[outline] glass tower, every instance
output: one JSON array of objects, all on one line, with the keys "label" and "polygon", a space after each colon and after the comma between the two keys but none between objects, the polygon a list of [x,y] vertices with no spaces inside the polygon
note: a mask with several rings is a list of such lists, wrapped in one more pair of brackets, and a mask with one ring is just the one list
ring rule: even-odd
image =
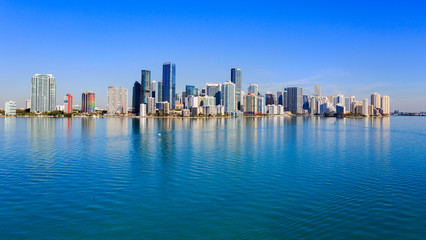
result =
[{"label": "glass tower", "polygon": [[56,104],[56,80],[52,74],[36,74],[32,77],[31,88],[31,112],[49,112],[55,110]]},{"label": "glass tower", "polygon": [[232,68],[231,71],[231,82],[235,84],[235,88],[236,92],[241,92],[242,78],[242,72],[240,68]]},{"label": "glass tower", "polygon": [[175,96],[176,76],[176,66],[173,62],[163,63],[163,67],[162,92],[162,101],[166,101],[169,102],[170,109],[174,109],[175,107],[175,102],[176,94]]},{"label": "glass tower", "polygon": [[151,72],[148,70],[141,70],[141,86],[140,103],[142,103],[147,104],[148,98],[149,97],[150,97],[151,78]]},{"label": "glass tower", "polygon": [[223,91],[224,97],[224,108],[226,113],[228,113],[236,111],[236,99],[235,90],[236,88],[234,83],[227,81],[229,82],[225,82],[223,86],[224,87]]},{"label": "glass tower", "polygon": [[132,104],[133,111],[135,114],[139,114],[140,110],[140,102],[141,84],[137,81],[136,80],[133,87],[133,91]]}]

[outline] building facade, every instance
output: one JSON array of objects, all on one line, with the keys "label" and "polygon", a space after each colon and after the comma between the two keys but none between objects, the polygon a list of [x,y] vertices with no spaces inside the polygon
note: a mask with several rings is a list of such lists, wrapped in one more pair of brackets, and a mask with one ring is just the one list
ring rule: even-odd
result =
[{"label": "building facade", "polygon": [[235,84],[229,81],[223,84],[223,88],[224,88],[223,92],[224,98],[224,104],[225,112],[228,113],[236,111],[236,101],[235,88],[236,90]]},{"label": "building facade", "polygon": [[163,75],[162,84],[162,101],[166,101],[169,102],[169,105],[171,109],[175,109],[175,98],[176,94],[175,90],[176,86],[176,65],[173,63],[169,62],[163,64],[163,72],[162,77]]},{"label": "building facade", "polygon": [[296,87],[289,87],[288,89],[287,87],[288,101],[288,110],[292,112],[294,114],[299,114],[303,113],[303,105],[302,88]]},{"label": "building facade", "polygon": [[147,70],[141,70],[141,88],[140,99],[140,103],[145,103],[146,105],[148,97],[150,97],[151,93],[150,94],[151,82],[151,71]]},{"label": "building facade", "polygon": [[374,108],[381,108],[381,104],[380,99],[381,101],[380,96],[381,95],[377,93],[373,93],[371,96],[371,106],[372,104]]},{"label": "building facade", "polygon": [[92,91],[87,91],[83,93],[82,94],[82,103],[81,112],[84,113],[95,113],[96,103],[95,93]]},{"label": "building facade", "polygon": [[73,111],[73,98],[71,94],[70,96],[69,92],[64,98],[64,112],[67,113],[72,113]]},{"label": "building facade", "polygon": [[113,86],[109,86],[107,92],[107,113],[110,115],[120,114],[118,115],[127,114],[128,112],[128,89],[126,88],[118,87],[120,88],[116,88]]},{"label": "building facade", "polygon": [[10,116],[16,115],[16,102],[12,101],[7,101],[5,104],[5,115]]},{"label": "building facade", "polygon": [[139,114],[140,110],[140,102],[141,96],[140,98],[141,88],[141,84],[137,81],[135,81],[133,88],[132,103],[132,107],[133,113],[138,114]]},{"label": "building facade", "polygon": [[232,68],[231,71],[231,82],[235,84],[235,92],[241,92],[242,82],[242,70],[239,68]]},{"label": "building facade", "polygon": [[55,110],[56,104],[56,80],[52,74],[36,74],[32,77],[31,88],[31,112],[35,113],[48,112]]},{"label": "building facade", "polygon": [[381,106],[382,114],[387,115],[391,114],[390,113],[390,100],[389,96],[385,95],[383,97],[382,95],[381,102]]}]

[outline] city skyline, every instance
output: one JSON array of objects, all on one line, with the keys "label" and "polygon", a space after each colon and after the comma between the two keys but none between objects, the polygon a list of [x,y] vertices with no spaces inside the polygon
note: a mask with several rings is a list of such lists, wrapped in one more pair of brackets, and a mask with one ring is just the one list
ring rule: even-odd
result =
[{"label": "city skyline", "polygon": [[[342,94],[346,96],[355,96],[359,99],[369,98],[370,93],[377,92],[392,97],[391,110],[412,111],[424,111],[426,99],[424,91],[426,71],[422,65],[426,57],[424,17],[421,11],[423,4],[409,6],[392,3],[383,6],[377,3],[369,4],[368,9],[360,5],[340,3],[329,9],[326,4],[313,3],[309,6],[294,4],[275,3],[270,6],[257,6],[251,3],[241,5],[242,11],[235,13],[225,9],[222,4],[201,5],[191,5],[192,10],[173,4],[167,6],[151,3],[144,3],[151,11],[150,16],[145,16],[136,10],[143,6],[138,3],[129,3],[132,7],[107,3],[98,8],[99,4],[88,4],[83,7],[78,4],[66,5],[54,2],[31,2],[23,1],[18,3],[4,2],[0,4],[1,33],[4,38],[0,39],[2,84],[7,91],[0,91],[0,102],[15,101],[18,108],[25,107],[25,100],[29,99],[28,79],[36,73],[52,74],[58,79],[56,104],[60,104],[67,92],[76,97],[88,88],[97,93],[97,103],[101,106],[107,105],[106,88],[112,85],[132,89],[134,81],[140,81],[140,70],[145,69],[152,71],[151,81],[162,81],[161,64],[170,60],[177,65],[176,78],[176,93],[185,90],[185,84],[200,88],[207,82],[225,82],[230,80],[229,69],[236,67],[244,70],[242,88],[246,91],[250,83],[257,84],[262,92],[282,90],[287,86],[296,86],[304,89],[304,93],[313,94],[315,82],[321,84],[323,96]],[[53,15],[34,18],[31,12],[36,12],[47,10]],[[50,35],[42,40],[35,38],[40,31]],[[167,41],[161,38],[163,32],[173,33]],[[150,31],[150,35],[141,35],[145,27]],[[379,16],[373,16],[377,9],[381,10]],[[239,31],[235,31],[231,26],[239,25]],[[231,7],[241,6],[236,3],[230,3]],[[80,20],[85,22],[85,27],[81,28]],[[219,36],[230,36],[224,41]],[[357,14],[361,8],[365,14]],[[208,14],[200,15],[197,10]],[[70,33],[63,33],[65,27]]]}]

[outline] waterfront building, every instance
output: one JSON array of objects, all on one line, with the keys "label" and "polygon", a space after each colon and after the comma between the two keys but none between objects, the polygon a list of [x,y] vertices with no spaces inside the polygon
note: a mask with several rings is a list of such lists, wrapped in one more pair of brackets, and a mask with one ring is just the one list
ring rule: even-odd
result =
[{"label": "waterfront building", "polygon": [[119,114],[127,114],[128,110],[128,89],[126,88],[118,87],[120,88],[116,88],[113,86],[109,86],[107,92],[107,113],[110,115]]},{"label": "waterfront building", "polygon": [[245,98],[244,103],[245,101],[244,109],[244,113],[252,115],[257,114],[257,96],[255,93],[249,92],[246,96],[245,94]]},{"label": "waterfront building", "polygon": [[217,115],[217,110],[216,106],[203,106],[202,109],[202,113],[207,116],[209,116],[209,115],[213,116]]},{"label": "waterfront building", "polygon": [[341,105],[336,105],[336,113],[339,114],[344,114],[345,112],[345,107]]},{"label": "waterfront building", "polygon": [[321,96],[321,88],[320,84],[314,84],[314,96],[319,97]]},{"label": "waterfront building", "polygon": [[156,81],[151,81],[150,88],[150,97],[153,97],[155,100],[156,96]]},{"label": "waterfront building", "polygon": [[275,115],[279,113],[278,112],[277,105],[266,105],[266,109],[267,113],[271,115]]},{"label": "waterfront building", "polygon": [[244,109],[244,91],[239,91],[241,92],[236,92],[236,106],[238,111],[242,111],[243,113]]},{"label": "waterfront building", "polygon": [[204,98],[203,96],[203,106],[215,106],[216,104],[216,98],[214,97],[209,96],[205,96]]},{"label": "waterfront building", "polygon": [[352,102],[351,107],[351,113],[360,114],[364,113],[362,111],[362,104],[363,106],[362,102],[357,101],[353,101],[355,102]]},{"label": "waterfront building", "polygon": [[147,104],[147,100],[149,96],[150,98],[151,77],[151,71],[149,70],[141,70],[141,88],[140,99],[140,103],[144,103]]},{"label": "waterfront building", "polygon": [[372,104],[374,108],[379,108],[377,109],[381,108],[381,104],[380,99],[381,101],[380,96],[381,95],[377,93],[373,93],[371,96],[371,106]]},{"label": "waterfront building", "polygon": [[280,90],[281,91],[277,91],[277,96],[276,94],[277,98],[277,103],[278,105],[282,105],[283,107],[284,101],[283,103],[284,98],[283,100],[284,95],[284,91]]},{"label": "waterfront building", "polygon": [[82,103],[81,112],[84,113],[94,113],[95,111],[96,102],[95,93],[92,91],[87,91],[83,93],[82,94]]},{"label": "waterfront building", "polygon": [[202,114],[202,108],[198,107],[191,107],[189,110],[191,114],[191,115],[196,116],[198,116],[201,112]]},{"label": "waterfront building", "polygon": [[26,111],[29,111],[31,108],[31,100],[26,100]]},{"label": "waterfront building", "polygon": [[327,96],[327,98],[326,96],[327,100],[330,104],[334,104],[334,101],[335,97],[333,96]]},{"label": "waterfront building", "polygon": [[335,99],[336,99],[336,100],[334,105],[337,106],[337,105],[342,106],[344,107],[345,105],[345,99],[344,95],[340,94],[339,93]]},{"label": "waterfront building", "polygon": [[190,116],[190,112],[189,109],[183,109],[182,112],[182,117],[189,117]]},{"label": "waterfront building", "polygon": [[257,114],[265,114],[266,110],[265,100],[264,96],[258,95],[256,99],[257,103],[256,105],[257,107]]},{"label": "waterfront building", "polygon": [[148,113],[152,114],[156,112],[156,102],[154,98],[150,97],[149,99],[148,97],[147,109],[147,113]]},{"label": "waterfront building", "polygon": [[60,111],[64,112],[65,108],[65,106],[63,105],[57,105],[55,109],[56,111]]},{"label": "waterfront building", "polygon": [[381,102],[381,106],[382,114],[387,115],[391,114],[390,113],[390,100],[389,96],[385,95],[383,97],[382,95]]},{"label": "waterfront building", "polygon": [[169,114],[170,112],[170,106],[169,102],[165,101],[157,103],[157,107],[160,113],[165,114]]},{"label": "waterfront building", "polygon": [[258,95],[259,91],[258,90],[258,85],[256,84],[250,84],[248,88],[248,93],[253,93],[254,95]]},{"label": "waterfront building", "polygon": [[135,81],[133,88],[132,103],[133,113],[138,114],[139,114],[140,110],[140,102],[141,96],[140,98],[141,92],[141,84],[137,81]]},{"label": "waterfront building", "polygon": [[166,101],[170,103],[169,106],[172,109],[176,108],[175,107],[175,97],[176,91],[175,93],[176,83],[176,66],[173,62],[163,63],[163,69],[162,90],[162,102]]},{"label": "waterfront building", "polygon": [[196,87],[192,85],[186,85],[185,88],[185,96],[193,95],[196,96],[198,95],[198,89],[194,88]]},{"label": "waterfront building", "polygon": [[48,112],[55,110],[56,102],[56,80],[52,74],[36,74],[32,77],[31,88],[31,112],[35,113]]},{"label": "waterfront building", "polygon": [[364,98],[362,102],[362,114],[366,116],[369,116],[369,112],[368,114],[369,110],[368,99],[366,98]]},{"label": "waterfront building", "polygon": [[162,85],[162,81],[159,81],[157,84],[157,102],[161,102],[162,100],[163,93],[162,89],[163,89]]},{"label": "waterfront building", "polygon": [[139,116],[144,117],[146,116],[147,110],[147,104],[141,103],[139,109],[140,109]]},{"label": "waterfront building", "polygon": [[221,105],[222,100],[221,91],[221,84],[219,83],[207,83],[206,86],[206,96],[216,97],[216,105]]},{"label": "waterfront building", "polygon": [[351,108],[352,101],[353,103],[355,100],[355,96],[349,96],[351,97],[346,97],[345,100],[345,113],[350,112]]},{"label": "waterfront building", "polygon": [[228,113],[236,111],[236,106],[235,84],[229,81],[228,81],[224,83],[224,88],[223,92],[224,96],[224,102],[225,112]]},{"label": "waterfront building", "polygon": [[242,88],[241,89],[242,83],[242,70],[239,68],[232,68],[231,71],[231,82],[235,84],[235,92],[241,92]]},{"label": "waterfront building", "polygon": [[290,111],[294,114],[299,114],[303,113],[303,105],[302,88],[296,87],[289,87],[288,89],[287,87],[288,97],[288,105],[289,111]]},{"label": "waterfront building", "polygon": [[302,109],[308,111],[309,111],[310,107],[310,105],[309,96],[307,95],[303,95],[302,100],[303,98],[302,102],[303,101]]},{"label": "waterfront building", "polygon": [[72,94],[71,96],[68,92],[64,98],[64,112],[67,113],[72,113],[73,111],[73,99]]},{"label": "waterfront building", "polygon": [[5,115],[9,116],[16,115],[16,102],[12,101],[8,101],[6,102],[5,103]]},{"label": "waterfront building", "polygon": [[268,93],[265,93],[265,97],[266,105],[277,105],[277,100],[275,96],[276,95],[270,92],[266,92]]},{"label": "waterfront building", "polygon": [[284,111],[289,111],[288,102],[288,93],[287,88],[284,88],[283,95],[283,104],[282,104],[284,108]]},{"label": "waterfront building", "polygon": [[198,97],[197,97],[193,95],[189,95],[187,98],[187,108],[195,107],[199,107]]},{"label": "waterfront building", "polygon": [[277,105],[277,114],[280,115],[284,114],[284,109],[282,105]]}]

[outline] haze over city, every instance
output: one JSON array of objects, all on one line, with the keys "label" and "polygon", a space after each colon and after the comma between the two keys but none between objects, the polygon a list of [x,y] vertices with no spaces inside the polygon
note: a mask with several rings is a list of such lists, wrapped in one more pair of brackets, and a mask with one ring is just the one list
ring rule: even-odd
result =
[{"label": "haze over city", "polygon": [[426,60],[426,18],[423,13],[426,5],[422,3],[406,5],[391,3],[336,3],[325,5],[313,2],[289,3],[271,2],[260,6],[254,2],[218,2],[209,4],[196,2],[164,2],[159,3],[128,1],[117,3],[98,1],[82,2],[32,1],[0,2],[0,69],[2,86],[0,101],[15,100],[20,108],[30,96],[31,77],[36,73],[53,74],[57,80],[57,104],[68,93],[74,95],[79,104],[79,95],[86,90],[92,90],[97,93],[97,105],[105,107],[107,87],[111,85],[131,89],[134,82],[140,80],[140,69],[151,69],[152,80],[161,80],[162,64],[169,61],[176,63],[176,92],[183,91],[187,83],[201,88],[208,82],[224,82],[230,80],[229,68],[238,67],[243,70],[243,88],[247,89],[249,83],[257,83],[261,91],[276,91],[288,86],[301,86],[306,94],[312,94],[314,82],[321,84],[324,95],[336,95],[355,96],[360,99],[368,98],[371,93],[378,92],[392,97],[391,110],[412,111],[424,111],[426,99],[426,70],[423,65]]}]

